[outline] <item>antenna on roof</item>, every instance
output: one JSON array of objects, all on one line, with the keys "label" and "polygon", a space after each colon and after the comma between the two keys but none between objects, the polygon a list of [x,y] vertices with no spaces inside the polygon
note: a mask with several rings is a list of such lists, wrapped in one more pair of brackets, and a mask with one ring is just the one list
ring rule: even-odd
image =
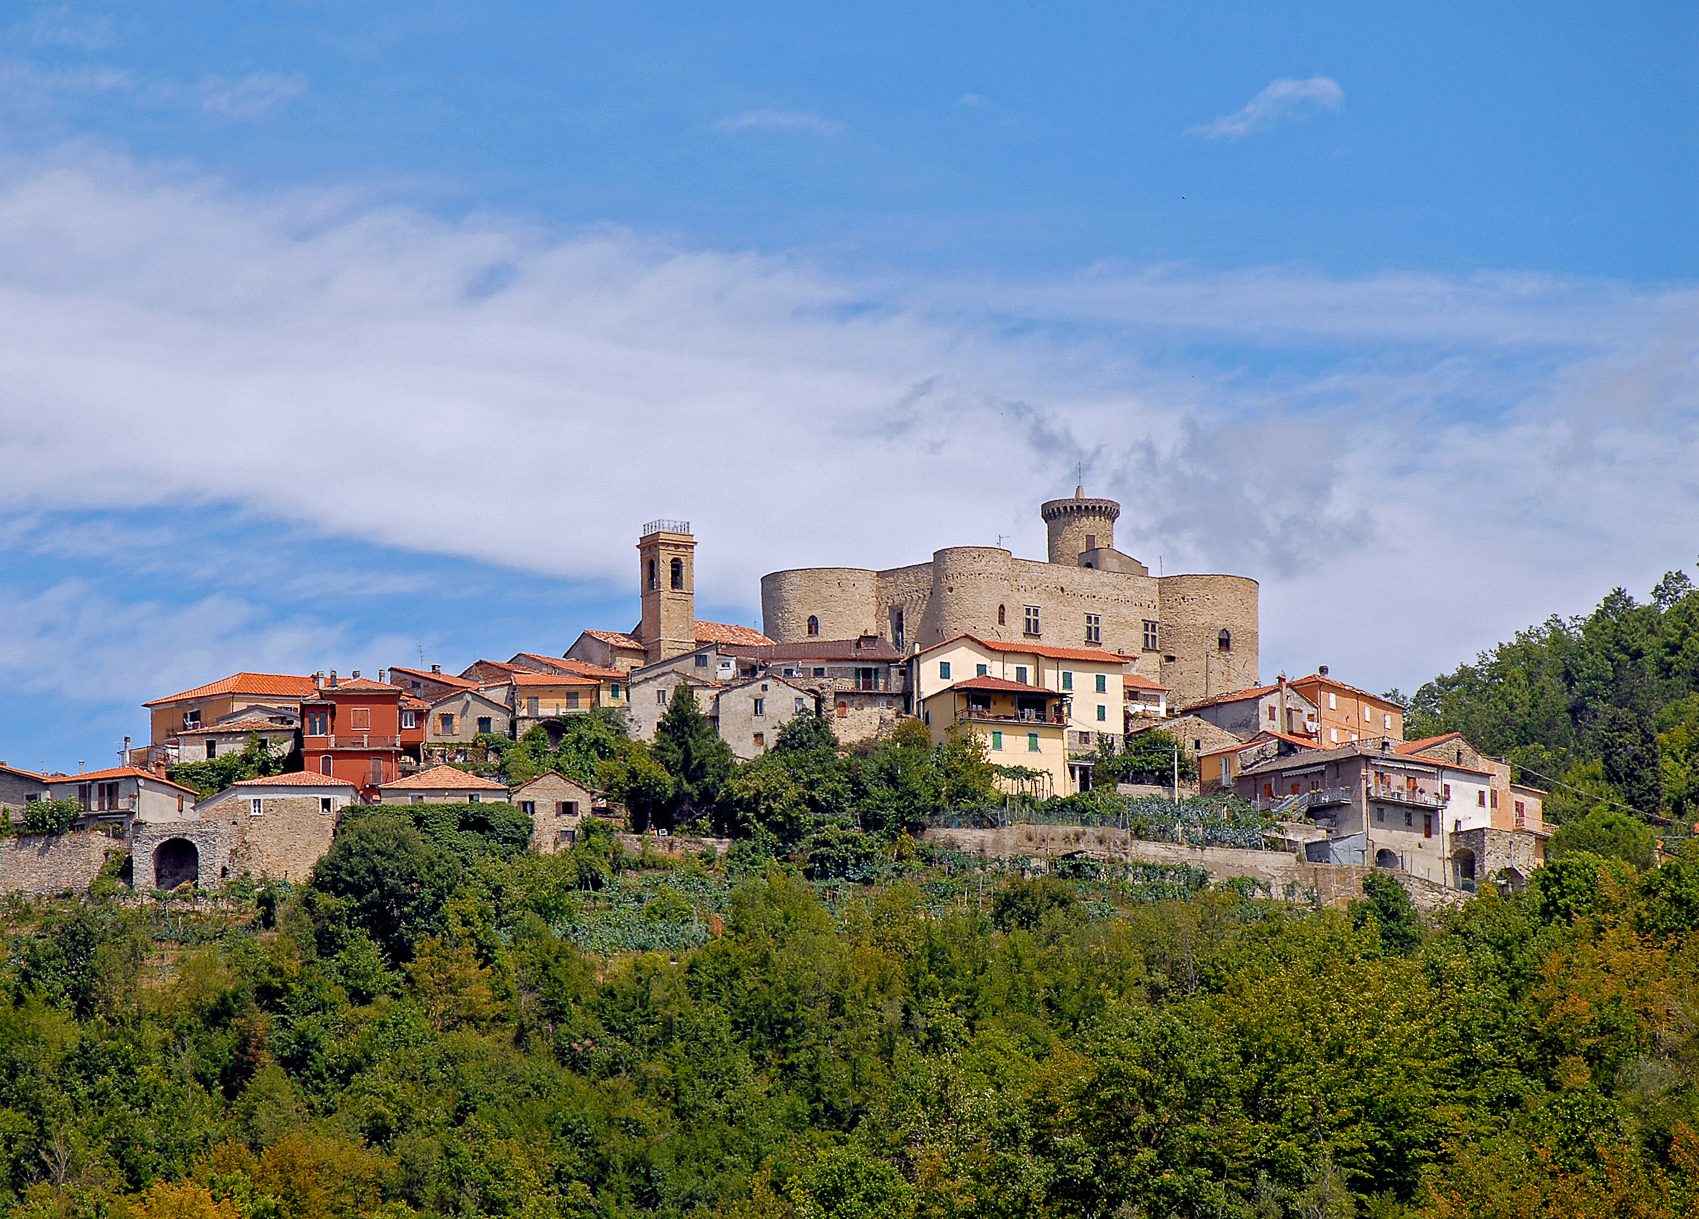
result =
[{"label": "antenna on roof", "polygon": [[996,535],[996,544],[998,548],[1003,548],[1005,538],[1008,536],[1000,533]]},{"label": "antenna on roof", "polygon": [[419,656],[421,668],[425,663],[425,656],[423,651],[422,642],[421,644],[416,645]]}]

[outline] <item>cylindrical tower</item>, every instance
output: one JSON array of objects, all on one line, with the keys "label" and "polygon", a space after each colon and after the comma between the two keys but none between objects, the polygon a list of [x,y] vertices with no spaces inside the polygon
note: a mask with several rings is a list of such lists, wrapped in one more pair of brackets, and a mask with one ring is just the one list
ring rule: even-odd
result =
[{"label": "cylindrical tower", "polygon": [[1076,487],[1073,498],[1048,501],[1041,505],[1041,515],[1047,526],[1048,536],[1048,561],[1055,564],[1078,565],[1081,554],[1087,551],[1114,547],[1113,526],[1121,511],[1120,503],[1109,499],[1084,497],[1083,487]]},{"label": "cylindrical tower", "polygon": [[1159,580],[1161,679],[1169,687],[1171,705],[1180,707],[1207,697],[1257,684],[1259,659],[1259,586],[1253,578],[1214,574],[1168,576]]},{"label": "cylindrical tower", "polygon": [[805,642],[811,638],[840,640],[881,631],[876,603],[877,575],[871,570],[851,568],[810,568],[775,571],[762,576],[761,584],[764,633],[776,641],[786,643]]}]

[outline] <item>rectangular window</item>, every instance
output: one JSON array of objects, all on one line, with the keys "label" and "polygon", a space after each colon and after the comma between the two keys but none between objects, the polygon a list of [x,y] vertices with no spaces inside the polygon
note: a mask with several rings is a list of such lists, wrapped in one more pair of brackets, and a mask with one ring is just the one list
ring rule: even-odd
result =
[{"label": "rectangular window", "polygon": [[1022,684],[1027,684],[1028,680],[1028,670],[1027,666],[1016,666],[1015,672],[1016,674],[1015,680]]},{"label": "rectangular window", "polygon": [[1378,823],[1384,823],[1384,809],[1377,806],[1375,809],[1375,821]]},{"label": "rectangular window", "polygon": [[1449,784],[1444,784],[1442,787],[1443,799],[1448,802],[1449,802],[1451,795],[1451,789]]},{"label": "rectangular window", "polygon": [[376,786],[382,783],[384,779],[383,766],[383,759],[374,756],[370,761],[370,785]]},{"label": "rectangular window", "polygon": [[1330,731],[1330,741],[1333,743],[1337,743],[1339,739],[1339,732],[1337,728],[1332,728]]},{"label": "rectangular window", "polygon": [[697,654],[694,659],[695,667],[700,668],[704,668],[708,667],[709,659],[706,654]]},{"label": "rectangular window", "polygon": [[201,711],[198,709],[183,712],[183,729],[198,729],[201,725]]},{"label": "rectangular window", "polygon": [[1478,807],[1486,807],[1486,791],[1477,791],[1477,799]]},{"label": "rectangular window", "polygon": [[665,689],[656,689],[656,702],[660,705],[665,705],[667,701],[667,693]]},{"label": "rectangular window", "polygon": [[986,676],[990,673],[988,664],[980,663],[975,665],[976,676]]},{"label": "rectangular window", "polygon": [[217,741],[210,737],[205,740],[205,756],[209,761],[217,756]]},{"label": "rectangular window", "polygon": [[327,776],[332,775],[332,758],[330,754],[323,754],[320,759],[320,773]]},{"label": "rectangular window", "polygon": [[259,798],[254,798],[250,800],[250,815],[256,817],[263,815],[263,801]]},{"label": "rectangular window", "polygon": [[1433,822],[1432,815],[1428,813],[1424,813],[1424,825],[1423,830],[1424,834],[1424,838],[1431,838],[1433,833]]},{"label": "rectangular window", "polygon": [[568,710],[576,710],[580,709],[580,695],[574,692],[567,695],[567,700],[566,705]]},{"label": "rectangular window", "polygon": [[1516,815],[1520,817],[1525,815],[1525,803],[1519,800],[1514,803],[1514,811]]},{"label": "rectangular window", "polygon": [[938,675],[941,680],[947,680],[951,678],[951,662],[946,660],[942,660],[938,662]]},{"label": "rectangular window", "polygon": [[364,707],[354,707],[349,709],[349,725],[352,730],[361,731],[369,731],[371,726],[371,709]]},{"label": "rectangular window", "polygon": [[321,815],[330,815],[333,811],[332,797],[319,797],[319,811]]},{"label": "rectangular window", "polygon": [[1406,828],[1412,827],[1413,823],[1413,813],[1407,809],[1404,814],[1404,823]]},{"label": "rectangular window", "polygon": [[1496,809],[1498,806],[1498,791],[1494,788],[1490,793],[1490,804],[1491,808]]},{"label": "rectangular window", "polygon": [[476,731],[481,734],[488,734],[493,732],[493,717],[483,716],[476,719]]},{"label": "rectangular window", "polygon": [[404,729],[414,729],[417,725],[416,712],[411,710],[401,711],[400,720],[400,726]]},{"label": "rectangular window", "polygon": [[474,792],[467,795],[467,803],[477,803],[481,802],[481,794]]},{"label": "rectangular window", "polygon": [[621,697],[621,686],[617,683],[610,686],[609,691],[611,701],[618,701]]},{"label": "rectangular window", "polygon": [[1337,701],[1336,694],[1332,692],[1329,692],[1328,697],[1328,706],[1330,710],[1337,709]]},{"label": "rectangular window", "polygon": [[1028,747],[1028,752],[1036,753],[1040,751],[1040,743],[1039,734],[1035,732],[1029,732],[1027,735]]},{"label": "rectangular window", "polygon": [[328,725],[329,721],[328,712],[322,711],[315,711],[307,713],[307,735],[328,735]]},{"label": "rectangular window", "polygon": [[990,735],[990,747],[992,751],[1003,751],[1003,732],[1000,730],[993,730]]},{"label": "rectangular window", "polygon": [[1061,674],[1061,690],[1070,692],[1073,688],[1073,672],[1064,670]]},{"label": "rectangular window", "polygon": [[454,732],[454,717],[452,713],[441,713],[439,716],[439,732],[443,735],[452,735]]},{"label": "rectangular window", "polygon": [[521,812],[526,815],[531,817],[535,816],[535,801],[521,801],[519,807]]},{"label": "rectangular window", "polygon": [[764,732],[755,732],[753,739],[754,747],[759,750],[765,750],[765,736]]},{"label": "rectangular window", "polygon": [[1099,722],[1107,722],[1107,706],[1103,704],[1098,704],[1096,710],[1097,711],[1096,718]]},{"label": "rectangular window", "polygon": [[1143,620],[1143,651],[1155,651],[1159,649],[1159,637],[1158,622],[1153,620]]},{"label": "rectangular window", "polygon": [[1095,680],[1095,692],[1101,694],[1107,693],[1107,675],[1103,674],[1097,674]]},{"label": "rectangular window", "polygon": [[1276,708],[1273,706],[1267,707],[1267,719],[1271,722],[1276,722],[1277,718]]},{"label": "rectangular window", "polygon": [[801,714],[805,712],[806,708],[805,698],[797,697],[793,699],[793,712],[796,714]]},{"label": "rectangular window", "polygon": [[1085,615],[1085,642],[1096,645],[1101,643],[1101,619],[1099,614],[1089,613]]},{"label": "rectangular window", "polygon": [[765,709],[765,699],[758,697],[753,700],[753,715],[756,717],[764,717]]},{"label": "rectangular window", "polygon": [[812,669],[812,676],[817,677],[825,677],[827,674],[827,669],[823,666],[817,666]]},{"label": "rectangular window", "polygon": [[535,696],[531,696],[526,698],[526,713],[531,716],[537,716],[539,713],[539,697]]},{"label": "rectangular window", "polygon": [[1027,635],[1040,635],[1040,607],[1029,605],[1024,607],[1024,630]]},{"label": "rectangular window", "polygon": [[1392,729],[1392,717],[1390,713],[1385,713],[1384,718],[1384,728],[1389,731]]}]

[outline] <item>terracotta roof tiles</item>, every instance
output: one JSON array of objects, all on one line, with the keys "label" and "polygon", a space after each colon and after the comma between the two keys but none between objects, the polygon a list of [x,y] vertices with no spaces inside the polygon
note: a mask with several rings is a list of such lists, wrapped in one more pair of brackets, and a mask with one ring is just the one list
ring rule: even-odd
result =
[{"label": "terracotta roof tiles", "polygon": [[297,698],[309,697],[316,691],[311,677],[291,675],[239,672],[222,679],[172,695],[152,700],[142,705],[150,707],[182,701],[225,695],[249,695],[270,697]]},{"label": "terracotta roof tiles", "polygon": [[358,785],[344,779],[303,771],[295,771],[274,775],[238,780],[232,783],[232,787],[255,787],[266,786],[354,788]]},{"label": "terracotta roof tiles", "polygon": [[380,791],[403,790],[507,790],[506,786],[498,781],[471,774],[446,765],[438,765],[411,775],[380,785]]}]

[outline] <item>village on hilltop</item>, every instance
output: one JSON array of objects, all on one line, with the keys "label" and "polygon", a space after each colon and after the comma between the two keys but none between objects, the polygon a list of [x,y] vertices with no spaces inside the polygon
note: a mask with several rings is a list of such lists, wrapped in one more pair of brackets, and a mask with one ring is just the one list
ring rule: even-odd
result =
[{"label": "village on hilltop", "polygon": [[[992,546],[945,547],[923,563],[883,570],[825,566],[772,572],[760,582],[764,630],[695,618],[695,538],[687,521],[657,520],[638,539],[641,619],[631,630],[584,629],[558,654],[546,646],[473,662],[454,674],[436,664],[295,675],[239,672],[147,701],[149,736],[114,769],[42,775],[0,763],[0,813],[16,826],[34,802],[75,801],[74,835],[12,834],[0,859],[0,888],[41,892],[85,886],[114,844],[128,851],[136,888],[215,887],[240,874],[300,882],[328,849],[341,811],[350,804],[509,801],[532,819],[532,848],[546,853],[571,846],[587,816],[622,812],[584,782],[553,771],[513,784],[486,775],[492,743],[539,731],[556,740],[573,717],[597,711],[619,715],[632,737],[649,741],[678,691],[687,687],[737,759],[760,757],[794,717],[821,717],[845,748],[877,739],[913,720],[938,742],[965,734],[977,739],[1011,797],[1037,802],[1090,789],[1097,757],[1154,728],[1169,733],[1197,776],[1193,793],[1233,793],[1277,819],[1279,846],[1310,864],[1373,867],[1463,893],[1488,876],[1520,885],[1545,857],[1541,794],[1456,734],[1406,742],[1402,705],[1335,679],[1324,665],[1311,675],[1259,683],[1258,583],[1249,577],[1212,574],[1157,575],[1113,544],[1119,503],[1076,493],[1042,505],[1049,551],[1041,562]],[[240,780],[210,795],[172,779],[173,770],[257,747],[299,768]]]}]

